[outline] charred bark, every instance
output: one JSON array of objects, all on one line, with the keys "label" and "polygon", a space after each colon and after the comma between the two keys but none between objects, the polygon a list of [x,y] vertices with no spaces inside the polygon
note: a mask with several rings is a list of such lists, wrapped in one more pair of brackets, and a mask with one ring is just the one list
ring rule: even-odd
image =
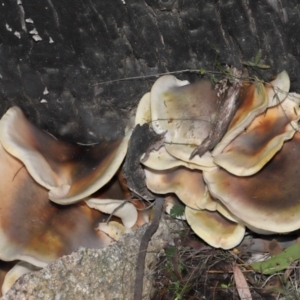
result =
[{"label": "charred bark", "polygon": [[[266,81],[285,68],[291,77],[293,91],[300,91],[300,46],[298,34],[300,7],[297,0],[215,1],[193,0],[151,0],[139,1],[131,0],[89,1],[75,0],[2,0],[0,7],[0,116],[12,105],[19,105],[33,122],[55,135],[72,141],[95,142],[102,138],[112,139],[121,136],[130,110],[135,107],[143,93],[148,91],[155,78],[100,84],[101,82],[134,76],[142,76],[177,70],[202,68],[211,70],[216,62],[225,63],[242,70],[242,61],[252,61],[259,50],[262,54],[262,61],[272,67],[268,70],[252,69],[248,70]],[[181,78],[196,80],[200,76],[182,73]]]}]

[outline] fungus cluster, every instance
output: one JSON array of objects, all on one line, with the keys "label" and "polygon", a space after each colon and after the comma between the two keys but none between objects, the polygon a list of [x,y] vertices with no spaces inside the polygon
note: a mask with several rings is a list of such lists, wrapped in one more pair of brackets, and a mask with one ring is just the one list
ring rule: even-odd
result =
[{"label": "fungus cluster", "polygon": [[185,217],[194,232],[212,246],[227,249],[232,248],[239,244],[244,236],[246,226],[257,233],[285,233],[298,229],[300,225],[300,187],[297,182],[299,177],[298,151],[300,136],[299,129],[300,107],[300,98],[295,94],[288,94],[290,84],[288,74],[284,71],[273,81],[267,84],[258,81],[241,83],[237,100],[238,107],[223,137],[215,147],[201,156],[190,156],[207,137],[213,129],[214,121],[218,116],[221,98],[208,81],[202,81],[192,84],[186,81],[181,81],[170,75],[159,78],[152,87],[151,92],[144,96],[137,110],[137,118],[140,123],[147,122],[157,134],[163,135],[163,143],[161,148],[151,151],[149,155],[141,160],[145,168],[146,182],[148,188],[155,193],[162,194],[173,193],[185,204]]},{"label": "fungus cluster", "polygon": [[[18,107],[11,107],[0,121],[0,171],[2,175],[0,190],[0,259],[4,261],[19,261],[5,277],[2,290],[4,294],[14,281],[25,272],[38,267],[43,267],[52,261],[81,247],[96,248],[106,247],[126,232],[130,231],[137,226],[147,222],[147,215],[137,210],[141,206],[137,201],[125,201],[124,193],[119,183],[114,177],[124,159],[132,129],[128,129],[123,139],[115,141],[106,141],[96,145],[86,146],[62,142],[31,124]],[[110,222],[106,222],[106,213],[115,215]]]},{"label": "fungus cluster", "polygon": [[[235,247],[243,239],[246,227],[258,233],[286,233],[300,228],[300,186],[297,182],[299,175],[298,156],[300,149],[299,119],[300,115],[300,98],[295,94],[289,94],[289,78],[286,72],[281,72],[272,83],[264,84],[258,81],[241,83],[238,88],[237,109],[226,131],[215,147],[201,155],[191,155],[214,129],[214,122],[219,115],[220,104],[224,100],[208,81],[202,81],[192,84],[169,75],[159,78],[154,84],[150,92],[143,96],[136,111],[135,125],[148,124],[153,131],[162,136],[162,146],[145,154],[141,159],[148,189],[154,193],[166,195],[166,209],[168,213],[177,200],[185,204],[185,218],[195,233],[212,246],[227,249]],[[129,141],[133,128],[127,128],[124,138],[116,141],[105,141],[96,145],[86,146],[60,141],[31,124],[18,107],[11,107],[0,121],[0,170],[2,175],[0,189],[0,261],[18,261],[6,275],[2,289],[3,294],[20,275],[43,266],[63,255],[68,254],[80,247],[102,248],[117,240],[123,234],[149,221],[149,215],[142,200],[125,200],[128,194],[115,178],[126,155]],[[110,214],[114,215],[111,220],[106,217]]]}]

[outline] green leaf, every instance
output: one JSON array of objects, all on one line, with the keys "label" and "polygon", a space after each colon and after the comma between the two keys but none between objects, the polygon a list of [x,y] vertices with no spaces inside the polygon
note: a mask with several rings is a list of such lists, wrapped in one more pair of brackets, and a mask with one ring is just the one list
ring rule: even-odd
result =
[{"label": "green leaf", "polygon": [[217,83],[217,80],[215,76],[213,74],[210,78],[210,80],[213,85]]},{"label": "green leaf", "polygon": [[223,283],[219,286],[222,286],[220,287],[226,289],[232,287],[233,285],[233,283],[230,283],[228,284]]},{"label": "green leaf", "polygon": [[243,61],[242,64],[246,66],[255,67],[256,67],[256,64],[250,61]]},{"label": "green leaf", "polygon": [[300,259],[300,243],[297,243],[287,248],[280,253],[265,261],[261,262],[257,262],[250,265],[255,271],[263,273],[263,274],[270,275],[283,270],[287,268],[295,261],[299,259]]},{"label": "green leaf", "polygon": [[270,67],[270,65],[261,64],[257,64],[256,67],[262,69],[269,69]]},{"label": "green leaf", "polygon": [[254,62],[255,65],[258,65],[260,61],[261,57],[261,53],[262,52],[258,51],[255,57]]},{"label": "green leaf", "polygon": [[171,260],[173,258],[176,251],[176,247],[174,246],[171,247],[165,250],[165,252],[167,259]]},{"label": "green leaf", "polygon": [[185,210],[185,206],[177,204],[176,204],[171,208],[170,213],[170,215],[174,218],[176,218],[184,216]]},{"label": "green leaf", "polygon": [[199,72],[202,76],[203,75],[206,73],[205,69],[201,67],[199,70]]}]

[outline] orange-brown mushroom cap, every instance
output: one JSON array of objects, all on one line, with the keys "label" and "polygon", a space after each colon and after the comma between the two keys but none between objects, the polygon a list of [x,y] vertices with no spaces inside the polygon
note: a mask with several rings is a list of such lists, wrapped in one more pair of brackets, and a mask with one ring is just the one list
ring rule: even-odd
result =
[{"label": "orange-brown mushroom cap", "polygon": [[31,176],[35,179],[35,181],[49,190],[49,199],[60,204],[67,204],[75,202],[90,195],[106,184],[113,176],[121,164],[126,154],[127,146],[131,131],[129,130],[123,140],[104,142],[100,144],[91,146],[85,146],[72,144],[59,141],[46,133],[40,130],[28,121],[22,112],[18,107],[13,107],[3,116],[0,122],[0,141],[6,151],[23,162]]},{"label": "orange-brown mushroom cap", "polygon": [[246,130],[232,141],[223,151],[220,155],[215,156],[214,161],[216,164],[224,168],[231,173],[240,176],[248,176],[253,174],[260,170],[282,147],[284,142],[292,138],[298,128],[299,128],[298,121],[300,117],[300,111],[299,104],[288,98],[280,104],[268,109],[265,113],[258,116],[254,120]]},{"label": "orange-brown mushroom cap", "polygon": [[220,142],[217,144],[212,153],[214,157],[215,156],[220,153],[221,153],[224,148],[239,134],[252,122],[255,117],[264,111],[268,106],[268,99],[267,94],[264,87],[262,83],[257,82],[251,84],[245,83],[241,89],[240,94],[238,99],[239,107],[236,112],[232,120],[226,133]]},{"label": "orange-brown mushroom cap", "polygon": [[238,245],[242,240],[246,231],[244,226],[227,219],[220,214],[219,212],[215,211],[213,212],[205,210],[194,210],[186,206],[185,213],[187,221],[195,233],[205,241],[212,246],[217,248],[230,249]]},{"label": "orange-brown mushroom cap", "polygon": [[241,220],[245,224],[255,228],[273,232],[283,233],[292,231],[300,228],[300,187],[299,183],[300,173],[299,157],[300,149],[300,133],[296,132],[292,140],[286,142],[278,153],[257,173],[251,176],[245,177],[241,177],[230,174],[226,170],[219,168],[209,172],[203,171],[205,181],[211,194],[225,205],[231,213]]},{"label": "orange-brown mushroom cap", "polygon": [[283,101],[287,96],[290,85],[289,77],[286,71],[283,71],[271,82],[264,85],[260,82],[248,83],[244,82],[240,93],[239,100],[240,106],[234,116],[226,134],[212,152],[213,156],[216,156],[221,153],[226,146],[238,135],[244,131],[254,119],[257,116],[265,111],[269,107],[277,105]]},{"label": "orange-brown mushroom cap", "polygon": [[6,152],[0,144],[0,173],[2,174],[0,192],[0,259],[9,261],[18,259],[23,260],[38,266],[44,266],[49,262],[63,255],[68,254],[80,247],[100,248],[109,245],[111,241],[106,235],[97,233],[94,229],[104,216],[100,212],[92,210],[83,202],[67,206],[60,206],[48,200],[48,191],[40,185],[31,177],[26,168],[19,160]]}]

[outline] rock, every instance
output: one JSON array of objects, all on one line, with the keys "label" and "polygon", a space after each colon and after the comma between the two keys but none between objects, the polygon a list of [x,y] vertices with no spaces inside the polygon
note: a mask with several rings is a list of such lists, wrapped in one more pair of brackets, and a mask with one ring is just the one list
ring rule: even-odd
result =
[{"label": "rock", "polygon": [[[50,264],[42,270],[26,274],[19,279],[1,300],[21,299],[32,300],[42,299],[47,300],[53,299],[58,300],[75,300],[90,299],[105,300],[132,299],[134,286],[136,262],[140,241],[145,231],[149,225],[147,224],[130,234],[125,235],[116,243],[104,249],[87,249],[83,248]],[[172,219],[168,217],[164,217],[161,222],[157,231],[153,236],[149,245],[145,266],[143,299],[149,299],[151,293],[153,272],[156,266],[156,261],[163,249],[168,244],[173,244],[174,238],[178,237],[178,232],[184,228],[184,223],[180,221]]]}]

